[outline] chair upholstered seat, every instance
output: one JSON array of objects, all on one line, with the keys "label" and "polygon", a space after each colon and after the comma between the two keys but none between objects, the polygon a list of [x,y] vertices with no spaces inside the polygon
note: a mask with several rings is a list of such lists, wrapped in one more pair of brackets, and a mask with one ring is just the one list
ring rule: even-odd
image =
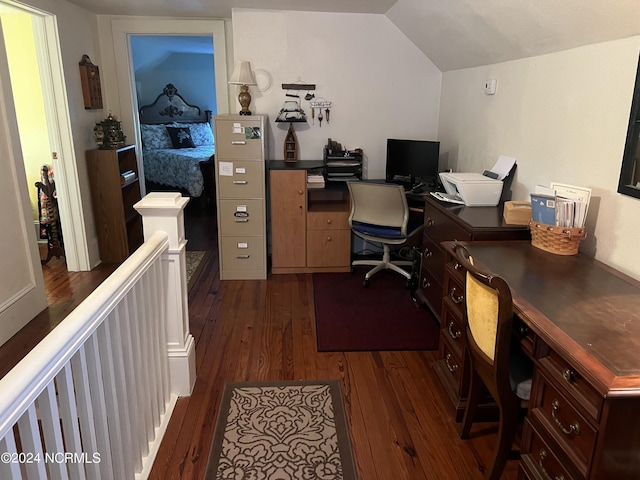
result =
[{"label": "chair upholstered seat", "polygon": [[367,182],[347,182],[351,200],[351,209],[349,221],[353,233],[364,240],[383,244],[383,258],[379,260],[357,260],[352,262],[352,266],[367,265],[375,267],[365,274],[364,286],[367,286],[370,278],[377,272],[384,269],[391,269],[404,276],[408,281],[411,277],[411,273],[400,267],[405,266],[411,266],[413,262],[406,260],[391,260],[391,245],[402,245],[409,239],[420,232],[423,227],[421,223],[409,222],[409,210],[404,189],[401,185]]}]

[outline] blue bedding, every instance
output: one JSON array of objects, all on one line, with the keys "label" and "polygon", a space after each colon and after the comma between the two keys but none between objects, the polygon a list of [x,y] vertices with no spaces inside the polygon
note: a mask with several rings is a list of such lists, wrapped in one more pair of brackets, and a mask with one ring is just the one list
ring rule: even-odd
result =
[{"label": "blue bedding", "polygon": [[[145,180],[167,186],[186,190],[193,197],[200,197],[204,188],[204,181],[199,163],[208,160],[214,155],[214,141],[211,126],[207,123],[174,123],[168,124],[141,124],[141,136],[143,147],[143,163]],[[184,140],[185,135],[190,140],[189,145],[194,144],[195,148],[183,148],[183,144],[176,144],[176,141]],[[179,132],[180,138],[172,139],[166,127],[172,127]]]},{"label": "blue bedding", "polygon": [[193,197],[198,197],[202,194],[204,185],[202,172],[198,163],[208,160],[214,153],[214,145],[206,145],[193,148],[143,150],[143,160],[145,180],[173,187],[184,189]]}]

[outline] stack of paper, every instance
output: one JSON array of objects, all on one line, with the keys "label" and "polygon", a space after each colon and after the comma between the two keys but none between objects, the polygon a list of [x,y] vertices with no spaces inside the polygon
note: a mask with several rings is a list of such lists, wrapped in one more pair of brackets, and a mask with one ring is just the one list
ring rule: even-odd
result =
[{"label": "stack of paper", "polygon": [[532,219],[536,222],[570,228],[582,228],[585,224],[591,193],[591,189],[585,187],[581,187],[558,183],[552,183],[550,187],[537,186],[531,196]]},{"label": "stack of paper", "polygon": [[325,182],[324,177],[322,173],[314,172],[309,171],[307,175],[307,189],[321,189],[325,187]]}]

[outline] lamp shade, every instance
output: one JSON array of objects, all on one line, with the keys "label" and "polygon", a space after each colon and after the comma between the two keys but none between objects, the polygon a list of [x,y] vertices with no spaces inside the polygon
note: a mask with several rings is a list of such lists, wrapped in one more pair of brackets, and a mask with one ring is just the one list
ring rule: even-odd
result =
[{"label": "lamp shade", "polygon": [[275,121],[278,122],[306,122],[306,116],[304,112],[298,103],[294,101],[285,101],[282,108],[278,114]]},{"label": "lamp shade", "polygon": [[229,84],[254,86],[258,84],[257,83],[249,61],[242,61],[236,66],[232,75],[228,82]]}]

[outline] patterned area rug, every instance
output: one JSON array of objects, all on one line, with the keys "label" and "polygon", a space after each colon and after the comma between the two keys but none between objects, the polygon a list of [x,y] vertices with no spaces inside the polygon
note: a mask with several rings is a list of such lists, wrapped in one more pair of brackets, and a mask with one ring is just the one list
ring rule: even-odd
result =
[{"label": "patterned area rug", "polygon": [[249,383],[245,382],[225,384],[205,478],[209,480],[247,479],[264,480],[276,479],[281,480],[317,479],[330,480],[356,480],[356,476],[339,382],[335,380],[325,381],[272,382]]},{"label": "patterned area rug", "polygon": [[186,251],[185,259],[186,263],[186,267],[187,289],[190,290],[200,274],[205,263],[204,261],[208,256],[209,252],[203,251]]}]

